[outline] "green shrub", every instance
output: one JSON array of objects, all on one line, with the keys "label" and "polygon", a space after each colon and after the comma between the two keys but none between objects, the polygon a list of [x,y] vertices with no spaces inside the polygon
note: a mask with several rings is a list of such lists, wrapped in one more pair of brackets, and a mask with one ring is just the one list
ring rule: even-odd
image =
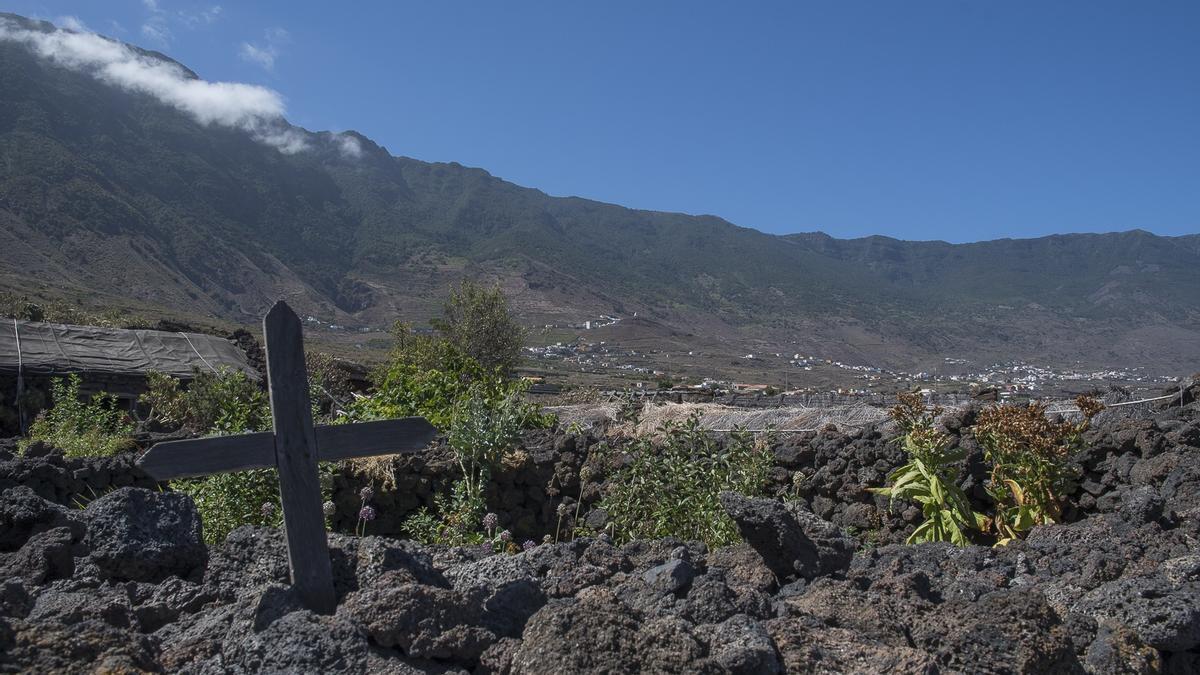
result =
[{"label": "green shrub", "polygon": [[949,438],[935,429],[934,421],[941,409],[927,409],[918,393],[900,394],[900,403],[890,410],[890,415],[902,431],[901,442],[909,461],[889,474],[887,478],[888,487],[870,489],[893,500],[900,498],[915,501],[921,506],[924,520],[907,539],[908,544],[938,541],[947,541],[959,546],[971,544],[965,532],[976,527],[979,518],[970,507],[968,499],[957,483],[957,471],[952,464],[966,456],[963,451],[947,449]]},{"label": "green shrub", "polygon": [[454,483],[449,497],[440,495],[435,498],[435,510],[422,509],[405,523],[405,531],[419,542],[460,545],[484,542],[483,521],[487,506],[485,490],[492,472],[507,451],[514,447],[527,423],[527,404],[520,401],[516,393],[496,402],[481,392],[472,392],[455,403],[446,437],[463,476]]},{"label": "green shrub", "polygon": [[682,424],[668,422],[660,428],[661,444],[646,438],[638,439],[630,449],[631,461],[611,476],[600,505],[608,514],[615,539],[622,542],[643,538],[677,537],[686,540],[700,540],[713,547],[730,544],[739,540],[736,526],[720,504],[719,493],[729,490],[753,497],[764,494],[773,460],[766,443],[756,443],[749,432],[739,431],[731,434],[724,449],[711,433],[701,428],[699,415],[694,415]]},{"label": "green shrub", "polygon": [[[386,364],[373,374],[374,391],[370,396],[357,399],[346,406],[347,417],[352,420],[383,419],[410,416],[423,416],[439,429],[448,429],[452,423],[456,403],[470,397],[482,397],[491,407],[524,392],[527,384],[511,378],[525,333],[512,315],[505,298],[498,288],[488,289],[468,281],[454,291],[445,306],[442,317],[431,321],[437,333],[427,334],[417,333],[408,325],[397,322],[393,329],[394,344]],[[525,427],[547,426],[553,423],[553,417],[541,415],[536,407],[525,404],[522,408]]]},{"label": "green shrub", "polygon": [[498,374],[488,371],[452,343],[437,336],[414,333],[407,325],[397,324],[393,330],[395,342],[387,363],[373,373],[374,390],[370,396],[359,398],[347,406],[348,417],[355,420],[383,419],[410,416],[423,416],[439,429],[449,428],[454,403],[467,395],[474,385],[476,391],[489,390],[494,397],[500,397],[506,381]]},{"label": "green shrub", "polygon": [[56,379],[50,384],[53,407],[41,413],[29,429],[29,437],[20,444],[23,452],[31,442],[40,441],[60,449],[69,457],[108,456],[132,448],[134,427],[127,414],[119,409],[117,398],[105,392],[98,393],[83,401],[80,390],[81,381],[78,375],[73,374],[65,378]]},{"label": "green shrub", "polygon": [[1082,434],[1087,428],[1091,419],[1104,408],[1097,400],[1082,395],[1076,400],[1084,418],[1078,423],[1050,420],[1046,415],[1045,406],[1036,402],[1028,406],[1000,405],[989,407],[979,414],[974,434],[984,449],[986,459],[991,465],[990,477],[986,485],[989,496],[996,502],[996,512],[989,522],[1002,544],[1017,538],[1036,525],[1056,522],[1061,517],[1061,500],[1068,486],[1078,473],[1078,467],[1071,463],[1071,455],[1079,449]]},{"label": "green shrub", "polygon": [[[267,394],[241,371],[224,369],[217,373],[198,372],[185,390],[177,378],[154,372],[148,377],[148,390],[139,400],[150,409],[150,418],[161,424],[183,428],[207,436],[231,435],[271,429],[271,419]],[[242,525],[279,526],[282,521],[277,472],[272,469],[259,469],[172,481],[171,488],[192,496],[200,513],[206,542],[218,544],[234,529]]]},{"label": "green shrub", "polygon": [[243,525],[278,526],[282,523],[278,478],[274,469],[257,469],[230,473],[225,473],[191,479],[172,481],[171,488],[189,495],[195,502],[201,518],[205,542],[213,546],[223,541],[230,532]]},{"label": "green shrub", "polygon": [[149,409],[150,420],[166,426],[186,429],[194,433],[209,435],[227,435],[269,429],[271,420],[268,396],[258,383],[254,382],[242,371],[224,368],[217,372],[197,372],[185,390],[178,379],[159,373],[149,373],[146,392],[138,400]]}]

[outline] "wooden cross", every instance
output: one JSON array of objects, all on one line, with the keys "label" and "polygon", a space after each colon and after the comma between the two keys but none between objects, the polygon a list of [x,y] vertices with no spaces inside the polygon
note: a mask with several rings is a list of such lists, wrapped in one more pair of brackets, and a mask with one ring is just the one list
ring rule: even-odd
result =
[{"label": "wooden cross", "polygon": [[423,418],[417,417],[341,425],[313,426],[300,319],[282,300],[276,303],[263,320],[273,432],[267,432],[158,443],[136,461],[147,474],[160,481],[259,468],[277,467],[292,583],[304,604],[316,613],[332,613],[336,605],[318,474],[318,461],[412,452],[425,448],[438,432]]}]

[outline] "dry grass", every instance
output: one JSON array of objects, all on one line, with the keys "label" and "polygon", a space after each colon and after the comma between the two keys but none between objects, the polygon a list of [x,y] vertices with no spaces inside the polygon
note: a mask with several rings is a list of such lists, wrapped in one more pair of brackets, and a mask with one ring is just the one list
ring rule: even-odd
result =
[{"label": "dry grass", "polygon": [[390,491],[397,489],[397,478],[395,472],[395,460],[398,455],[382,455],[363,458],[354,458],[344,461],[351,475],[367,478],[375,489]]},{"label": "dry grass", "polygon": [[574,424],[583,429],[589,429],[601,424],[608,425],[608,434],[619,436],[657,436],[658,429],[667,422],[682,423],[695,413],[701,415],[701,426],[706,429],[726,431],[737,427],[757,431],[773,428],[782,432],[820,429],[832,424],[843,430],[887,421],[886,409],[862,404],[819,407],[747,408],[708,403],[673,403],[645,405],[637,423],[628,422],[618,423],[619,403],[554,406],[546,409],[558,416],[560,427],[565,428]]},{"label": "dry grass", "polygon": [[559,421],[559,427],[565,429],[574,424],[583,429],[590,429],[599,424],[612,422],[617,419],[620,405],[616,403],[579,403],[575,404],[544,407],[544,411],[556,415]]},{"label": "dry grass", "polygon": [[818,430],[832,424],[842,429],[885,421],[887,417],[886,409],[865,405],[846,405],[823,407],[744,408],[707,403],[687,403],[648,406],[644,409],[640,421],[632,431],[637,434],[651,434],[666,422],[682,422],[695,414],[701,415],[701,425],[708,429],[726,431],[736,427],[756,431],[774,428],[782,432]]}]

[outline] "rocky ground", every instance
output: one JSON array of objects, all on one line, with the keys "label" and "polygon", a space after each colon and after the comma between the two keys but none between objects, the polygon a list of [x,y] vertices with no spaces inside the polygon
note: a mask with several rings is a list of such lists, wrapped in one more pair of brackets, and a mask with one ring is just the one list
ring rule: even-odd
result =
[{"label": "rocky ground", "polygon": [[[1153,420],[1114,424],[1089,432],[1079,489],[1071,496],[1070,523],[1036,528],[1025,541],[1001,548],[898,544],[913,518],[862,493],[895,463],[895,448],[872,429],[851,437],[829,433],[787,442],[775,448],[781,481],[799,471],[806,477],[802,498],[791,503],[726,495],[723,501],[747,543],[710,552],[700,544],[663,540],[616,546],[604,537],[538,546],[515,555],[489,555],[479,550],[426,547],[387,537],[330,535],[339,605],[333,616],[303,610],[287,586],[287,556],[281,533],[242,527],[218,547],[204,547],[195,508],[186,496],[129,486],[103,495],[81,509],[63,505],[28,466],[48,464],[46,458],[0,462],[0,575],[0,672],[181,672],[610,673],[936,672],[1200,673],[1200,405],[1192,388],[1183,404],[1163,408]],[[951,419],[945,423],[970,448],[969,420]]]}]

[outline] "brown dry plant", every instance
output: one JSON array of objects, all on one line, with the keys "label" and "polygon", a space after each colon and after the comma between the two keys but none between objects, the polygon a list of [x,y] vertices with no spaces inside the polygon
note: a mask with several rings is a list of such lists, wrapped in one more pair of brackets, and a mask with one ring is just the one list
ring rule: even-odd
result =
[{"label": "brown dry plant", "polygon": [[1082,434],[1088,427],[1091,419],[1103,409],[1103,404],[1091,397],[1080,396],[1076,403],[1083,415],[1082,421],[1074,422],[1047,417],[1045,404],[1033,403],[1027,406],[1007,405],[992,406],[980,412],[974,432],[985,452],[985,458],[991,465],[987,491],[996,503],[996,513],[989,523],[1002,543],[1015,539],[1034,526],[1057,522],[1062,515],[1062,499],[1068,485],[1079,471],[1070,458],[1079,449]]}]

